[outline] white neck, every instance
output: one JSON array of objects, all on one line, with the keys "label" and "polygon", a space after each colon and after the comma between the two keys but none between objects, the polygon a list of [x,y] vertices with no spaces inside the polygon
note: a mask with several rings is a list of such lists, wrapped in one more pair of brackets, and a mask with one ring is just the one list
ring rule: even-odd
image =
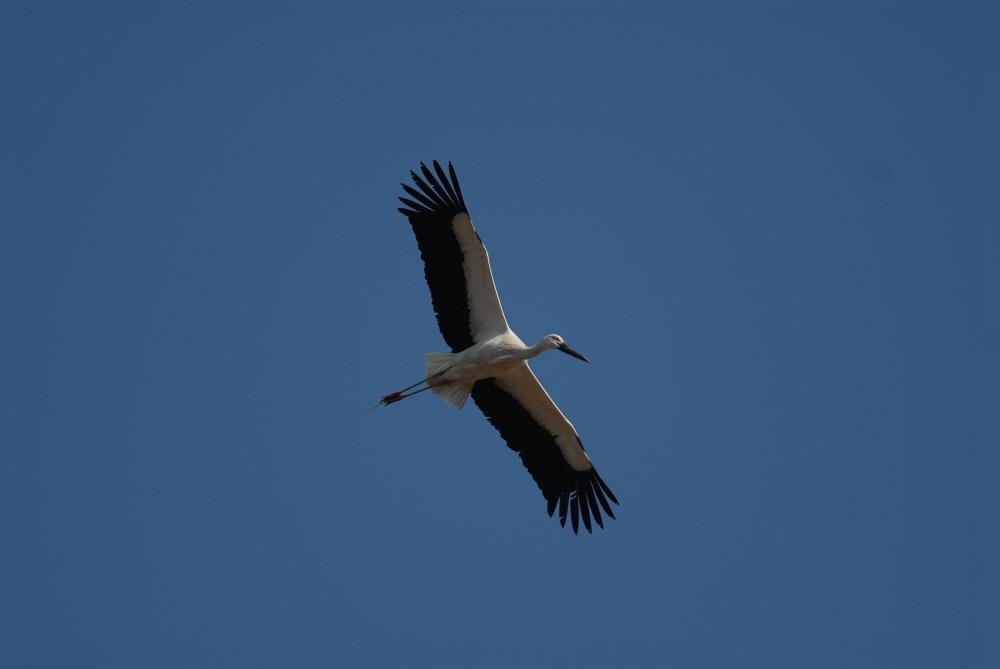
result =
[{"label": "white neck", "polygon": [[549,350],[552,346],[546,338],[544,338],[531,347],[524,348],[521,353],[522,359],[527,360],[537,356],[546,350]]}]

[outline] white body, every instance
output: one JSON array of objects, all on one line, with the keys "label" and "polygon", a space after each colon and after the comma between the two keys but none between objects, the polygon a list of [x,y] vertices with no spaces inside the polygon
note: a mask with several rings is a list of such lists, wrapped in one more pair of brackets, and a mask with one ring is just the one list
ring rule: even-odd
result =
[{"label": "white body", "polygon": [[480,342],[465,350],[458,353],[427,353],[427,377],[437,376],[429,382],[433,390],[448,382],[472,383],[479,379],[500,376],[520,365],[543,350],[533,351],[533,347],[527,347],[524,343],[514,332],[508,330],[501,334]]},{"label": "white body", "polygon": [[552,400],[526,362],[546,350],[558,348],[563,340],[557,335],[548,335],[533,346],[528,346],[510,329],[458,353],[428,353],[425,358],[428,383],[433,393],[453,404],[457,408],[462,408],[467,400],[475,382],[481,379],[492,378],[507,392],[518,399],[531,416],[551,433],[568,464],[578,472],[593,468],[589,458],[581,447],[574,427]]},{"label": "white body", "polygon": [[[453,166],[449,165],[447,174],[436,160],[432,170],[421,163],[421,175],[410,173],[416,187],[401,184],[408,197],[399,198],[416,237],[439,327],[445,340],[454,352],[434,352],[425,355],[426,381],[430,390],[460,409],[471,396],[511,449],[515,450],[545,496],[550,517],[558,506],[561,524],[565,524],[568,513],[575,533],[580,518],[589,533],[592,519],[603,528],[600,510],[614,518],[609,502],[618,503],[613,494],[594,469],[571,422],[560,411],[533,373],[526,361],[549,349],[557,349],[586,362],[586,358],[569,347],[560,335],[548,334],[532,346],[527,346],[508,326],[495,286],[488,253],[471,222]],[[402,393],[412,387],[385,396],[382,403],[389,404],[408,396]]]}]

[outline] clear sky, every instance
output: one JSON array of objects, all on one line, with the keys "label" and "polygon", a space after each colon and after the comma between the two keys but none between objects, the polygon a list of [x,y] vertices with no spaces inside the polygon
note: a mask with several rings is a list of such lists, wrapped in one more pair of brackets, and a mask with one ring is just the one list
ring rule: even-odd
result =
[{"label": "clear sky", "polygon": [[[537,3],[331,3],[14,3],[0,8],[0,667],[11,668],[412,667],[963,668],[1000,666],[1000,410],[1000,275],[997,10],[989,3]],[[359,417],[379,396],[420,378],[424,352],[442,349],[414,239],[394,200],[409,170],[434,158],[454,161],[475,223],[488,246],[508,318],[526,341],[559,331],[591,364],[549,353],[533,365],[622,503],[605,530],[580,537],[560,528],[515,456],[471,403],[461,412],[428,394]]]}]

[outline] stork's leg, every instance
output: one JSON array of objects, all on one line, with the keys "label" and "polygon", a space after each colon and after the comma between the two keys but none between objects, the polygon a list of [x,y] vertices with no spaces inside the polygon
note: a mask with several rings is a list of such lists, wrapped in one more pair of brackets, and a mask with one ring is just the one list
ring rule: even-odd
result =
[{"label": "stork's leg", "polygon": [[385,406],[402,400],[413,395],[429,390],[432,387],[428,386],[409,392],[404,391],[415,386],[411,386],[401,391],[396,391],[383,396],[379,404]]},{"label": "stork's leg", "polygon": [[[441,371],[431,375],[424,379],[408,386],[400,390],[392,392],[383,396],[379,404],[385,406],[399,401],[405,398],[430,389],[430,385],[432,381],[443,375],[446,370]],[[426,387],[407,392],[425,383],[429,384]]]}]

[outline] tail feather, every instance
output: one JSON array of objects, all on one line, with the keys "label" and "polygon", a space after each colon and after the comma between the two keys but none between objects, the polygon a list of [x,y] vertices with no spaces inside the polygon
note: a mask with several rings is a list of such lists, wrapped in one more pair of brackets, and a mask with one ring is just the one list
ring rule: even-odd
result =
[{"label": "tail feather", "polygon": [[[470,395],[473,382],[455,381],[437,382],[429,380],[429,385],[432,392],[439,397],[446,400],[457,408],[462,408]],[[434,352],[426,354],[425,359],[426,376],[429,379],[445,370],[450,365],[455,354],[451,353],[444,353]]]},{"label": "tail feather", "polygon": [[436,395],[444,399],[459,409],[463,407],[471,393],[473,383],[459,382],[448,382],[431,386],[431,391]]},{"label": "tail feather", "polygon": [[425,366],[426,378],[430,378],[435,375],[445,370],[450,364],[455,354],[451,353],[435,352],[425,354]]}]

